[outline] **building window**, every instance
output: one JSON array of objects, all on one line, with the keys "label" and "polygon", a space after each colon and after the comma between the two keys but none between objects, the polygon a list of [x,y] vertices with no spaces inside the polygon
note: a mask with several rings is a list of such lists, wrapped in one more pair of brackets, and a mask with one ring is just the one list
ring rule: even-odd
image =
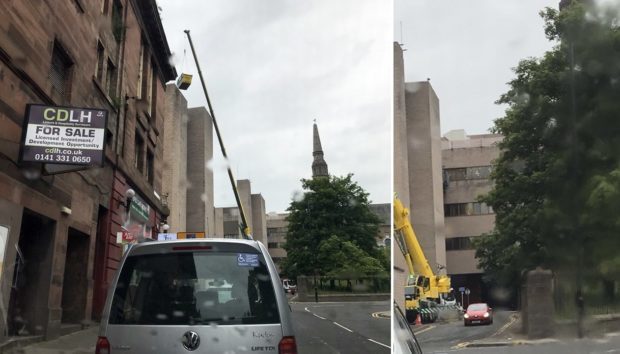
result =
[{"label": "building window", "polygon": [[114,0],[112,7],[112,15],[111,19],[112,23],[112,29],[114,37],[117,42],[120,42],[123,32],[122,6],[119,0]]},{"label": "building window", "polygon": [[154,156],[150,149],[147,152],[147,170],[146,168],[147,178],[149,184],[153,185],[154,179]]},{"label": "building window", "polygon": [[72,68],[73,64],[66,53],[62,48],[58,42],[55,42],[53,47],[51,69],[49,74],[49,78],[51,82],[52,92],[52,96],[59,97],[62,103],[70,100],[71,81]]},{"label": "building window", "polygon": [[101,83],[103,82],[104,62],[104,48],[101,42],[99,41],[98,40],[97,47],[97,60],[96,64],[95,77],[98,82]]},{"label": "building window", "polygon": [[268,242],[268,248],[279,248],[279,244],[276,242]]},{"label": "building window", "polygon": [[446,251],[465,250],[469,250],[474,249],[473,245],[471,241],[471,237],[455,237],[453,238],[446,238],[445,242],[446,250]]},{"label": "building window", "polygon": [[493,214],[493,208],[485,203],[474,202],[469,203],[462,203],[444,204],[444,217],[463,216],[480,215]]},{"label": "building window", "polygon": [[478,167],[456,168],[449,168],[445,169],[445,174],[448,180],[448,182],[466,180],[489,179],[490,175],[492,171],[492,166],[476,166]]},{"label": "building window", "polygon": [[116,68],[112,61],[109,59],[107,60],[106,83],[106,91],[108,95],[111,99],[116,99],[117,74]]},{"label": "building window", "polygon": [[144,168],[144,140],[141,136],[138,131],[136,131],[135,136],[135,153],[134,157],[135,167],[141,172],[143,172]]},{"label": "building window", "polygon": [[445,169],[446,174],[448,179],[448,181],[454,181],[465,180],[467,175],[467,169],[465,168],[452,168],[448,169]]},{"label": "building window", "polygon": [[467,170],[467,179],[473,180],[478,179],[489,179],[492,170],[492,166],[480,166],[478,167],[468,167]]},{"label": "building window", "polygon": [[139,71],[138,96],[140,99],[147,100],[148,106],[150,108],[150,100],[151,90],[149,90],[152,81],[151,75],[152,71],[150,68],[150,58],[149,49],[143,36],[141,41],[140,56],[140,67]]},{"label": "building window", "polygon": [[152,67],[151,80],[151,88],[150,86],[151,91],[149,111],[150,118],[152,123],[154,124],[155,120],[156,113],[157,91],[157,82],[156,67],[153,63]]},{"label": "building window", "polygon": [[108,12],[109,0],[102,0],[102,9],[101,7],[102,14],[107,15]]}]

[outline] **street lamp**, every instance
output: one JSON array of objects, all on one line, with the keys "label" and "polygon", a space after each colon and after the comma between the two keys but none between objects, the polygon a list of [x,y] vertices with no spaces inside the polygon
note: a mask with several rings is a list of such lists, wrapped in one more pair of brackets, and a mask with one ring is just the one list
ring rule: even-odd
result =
[{"label": "street lamp", "polygon": [[119,205],[123,205],[125,208],[125,213],[128,214],[129,212],[130,206],[135,195],[136,194],[134,190],[130,188],[125,193],[125,201],[119,201]]},{"label": "street lamp", "polygon": [[170,228],[170,226],[166,223],[168,222],[164,221],[161,224],[161,229],[165,232],[163,233],[167,233],[167,232]]}]

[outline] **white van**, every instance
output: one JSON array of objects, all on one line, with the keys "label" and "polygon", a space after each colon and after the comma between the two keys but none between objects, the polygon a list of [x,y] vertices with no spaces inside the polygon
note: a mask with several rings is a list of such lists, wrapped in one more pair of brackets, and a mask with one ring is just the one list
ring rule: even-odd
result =
[{"label": "white van", "polygon": [[97,354],[122,353],[186,353],[191,350],[200,353],[297,353],[288,303],[272,260],[263,244],[252,240],[210,239],[161,241],[133,245],[123,258],[108,295],[102,318],[96,349]]}]

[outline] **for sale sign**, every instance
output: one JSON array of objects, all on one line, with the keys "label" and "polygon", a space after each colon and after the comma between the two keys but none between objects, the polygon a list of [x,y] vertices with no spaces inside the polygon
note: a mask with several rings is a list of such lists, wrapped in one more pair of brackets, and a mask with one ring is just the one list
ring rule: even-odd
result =
[{"label": "for sale sign", "polygon": [[22,142],[20,154],[20,161],[31,162],[38,162],[50,164],[99,165],[103,165],[105,134],[108,111],[101,109],[49,106],[34,104],[28,104],[26,110],[22,138]]}]

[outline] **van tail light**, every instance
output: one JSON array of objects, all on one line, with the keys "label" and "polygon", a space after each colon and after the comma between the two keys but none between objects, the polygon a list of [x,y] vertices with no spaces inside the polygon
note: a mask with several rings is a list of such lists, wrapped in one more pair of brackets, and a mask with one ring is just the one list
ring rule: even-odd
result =
[{"label": "van tail light", "polygon": [[297,349],[296,344],[295,337],[291,336],[284,336],[279,343],[279,354],[297,354]]},{"label": "van tail light", "polygon": [[106,337],[98,337],[98,339],[96,345],[96,354],[110,354],[110,344]]}]

